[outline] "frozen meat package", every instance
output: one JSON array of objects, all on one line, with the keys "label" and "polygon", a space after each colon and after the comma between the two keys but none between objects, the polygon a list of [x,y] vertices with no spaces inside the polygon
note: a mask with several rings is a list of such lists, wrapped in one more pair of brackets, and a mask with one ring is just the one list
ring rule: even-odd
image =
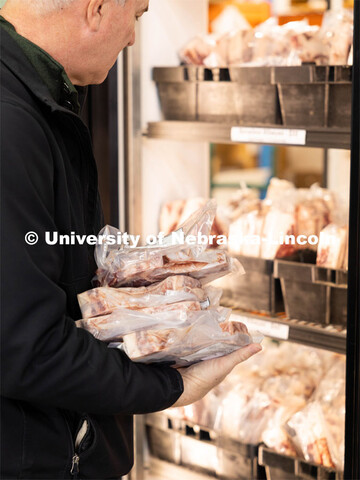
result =
[{"label": "frozen meat package", "polygon": [[[177,232],[182,232],[185,241],[171,241],[171,235],[154,245],[135,248],[106,241],[108,235],[117,236],[116,228],[106,227],[100,234],[106,240],[96,247],[95,255],[98,266],[94,289],[79,294],[78,299],[83,318],[77,322],[77,326],[85,329],[98,339],[108,343],[110,347],[122,349],[133,361],[145,363],[162,362],[173,362],[175,366],[186,366],[200,361],[225,355],[251,343],[260,342],[263,335],[249,332],[243,323],[230,320],[231,310],[220,306],[221,290],[208,283],[230,272],[245,273],[239,261],[230,258],[225,251],[207,249],[206,243],[196,240],[198,235],[209,236],[216,213],[216,203],[210,200],[182,223]],[[186,242],[189,236],[194,236],[196,241]]]},{"label": "frozen meat package", "polygon": [[[216,211],[216,201],[209,200],[195,212],[172,233],[154,245],[148,245],[137,248],[131,248],[125,245],[115,245],[105,242],[96,246],[95,257],[98,267],[95,283],[99,286],[122,287],[132,287],[147,286],[160,281],[172,275],[187,275],[200,280],[203,285],[217,278],[242,268],[237,262],[229,257],[224,250],[207,250],[206,242],[201,243],[198,239],[209,238],[215,217]],[[113,227],[106,226],[99,234],[103,237],[117,237],[119,231]]]}]

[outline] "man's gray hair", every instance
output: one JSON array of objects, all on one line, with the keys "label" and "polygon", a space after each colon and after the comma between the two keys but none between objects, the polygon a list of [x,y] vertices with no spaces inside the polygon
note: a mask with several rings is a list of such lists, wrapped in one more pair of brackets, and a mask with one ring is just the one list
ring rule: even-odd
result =
[{"label": "man's gray hair", "polygon": [[[68,6],[72,4],[75,0],[26,0],[31,3],[32,7],[35,8],[38,13],[48,13],[54,11],[59,10]],[[123,6],[127,0],[113,0]]]}]

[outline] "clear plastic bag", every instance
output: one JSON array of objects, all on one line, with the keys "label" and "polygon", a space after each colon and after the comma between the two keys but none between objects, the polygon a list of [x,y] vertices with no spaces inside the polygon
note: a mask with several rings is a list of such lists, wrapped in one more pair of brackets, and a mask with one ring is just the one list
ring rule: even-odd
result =
[{"label": "clear plastic bag", "polygon": [[331,453],[336,447],[332,444],[323,411],[319,402],[311,402],[302,410],[294,414],[287,423],[285,428],[294,444],[304,457],[306,461],[312,462],[330,468],[335,468]]},{"label": "clear plastic bag", "polygon": [[333,224],[329,224],[320,232],[316,263],[319,266],[334,269],[346,269],[348,252],[347,248],[348,244],[348,228],[345,226],[341,226]]},{"label": "clear plastic bag", "polygon": [[210,286],[202,288],[200,281],[188,276],[178,276],[168,277],[160,283],[154,284],[147,287],[129,288],[123,288],[101,287],[84,292],[78,295],[78,300],[83,318],[89,318],[109,314],[118,308],[135,309],[140,309],[148,307],[154,307],[186,301],[198,301],[203,302],[208,299],[211,306],[218,306],[222,292],[220,290]]},{"label": "clear plastic bag", "polygon": [[184,366],[228,354],[244,346],[254,342],[260,342],[263,337],[259,334],[254,334],[253,338],[242,323],[227,322],[231,310],[219,307],[218,309],[212,309],[191,314],[181,328],[160,328],[148,329],[124,335],[121,347],[134,362],[148,363],[168,361],[174,362],[176,366]]},{"label": "clear plastic bag", "polygon": [[[202,310],[202,303],[195,301],[188,301],[145,308],[138,310],[133,310],[122,308],[117,309],[109,315],[95,317],[76,321],[77,326],[87,330],[94,336],[100,340],[108,342],[122,339],[123,336],[133,332],[157,328],[178,328],[192,323],[204,315],[211,315],[211,310]],[[219,319],[225,320],[220,314]],[[208,303],[203,306],[206,308]]]},{"label": "clear plastic bag", "polygon": [[[239,267],[223,251],[205,251],[207,247],[207,241],[198,241],[199,237],[208,239],[214,221],[216,210],[216,201],[210,200],[193,214],[179,227],[178,231],[165,238],[161,244],[150,246],[135,248],[113,245],[106,241],[96,247],[95,256],[98,267],[97,275],[95,281],[97,286],[107,286],[116,287],[129,286],[136,287],[149,285],[162,280],[171,275],[188,275],[202,280],[202,283],[207,283],[213,279],[228,273]],[[107,227],[99,233],[104,239],[108,235],[116,236],[119,232],[112,227]]]},{"label": "clear plastic bag", "polygon": [[320,383],[312,398],[321,405],[323,413],[327,426],[328,431],[331,438],[330,445],[336,446],[331,451],[332,459],[337,469],[343,471],[344,467],[345,441],[345,388],[346,368],[345,357],[339,355],[336,359],[327,373]]},{"label": "clear plastic bag", "polygon": [[206,35],[198,35],[187,43],[179,52],[181,63],[193,65],[206,65],[208,57],[216,55],[217,63],[214,67],[226,66],[226,58],[222,58],[221,52],[218,47],[218,43],[222,35],[212,34]]},{"label": "clear plastic bag", "polygon": [[185,406],[183,410],[183,419],[193,424],[213,430],[215,425],[216,416],[219,405],[220,399],[217,389],[212,389],[206,396],[200,400],[192,404]]}]

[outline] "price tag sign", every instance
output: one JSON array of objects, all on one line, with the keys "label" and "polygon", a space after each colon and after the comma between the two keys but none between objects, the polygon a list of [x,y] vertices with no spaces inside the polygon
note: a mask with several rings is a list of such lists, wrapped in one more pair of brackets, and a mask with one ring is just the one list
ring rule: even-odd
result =
[{"label": "price tag sign", "polygon": [[291,145],[306,145],[306,130],[290,129],[263,128],[235,127],[231,127],[231,141],[235,142],[248,143],[274,144]]},{"label": "price tag sign", "polygon": [[249,330],[256,330],[266,336],[270,337],[284,340],[288,340],[289,336],[289,326],[284,324],[273,322],[267,320],[255,319],[248,317],[244,315],[232,314],[231,316],[231,320],[238,321],[245,324]]}]

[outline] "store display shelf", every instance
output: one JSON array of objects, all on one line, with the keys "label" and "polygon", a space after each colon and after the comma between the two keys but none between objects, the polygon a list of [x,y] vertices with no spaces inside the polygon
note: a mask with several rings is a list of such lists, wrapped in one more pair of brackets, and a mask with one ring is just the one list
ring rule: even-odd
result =
[{"label": "store display shelf", "polygon": [[237,480],[260,480],[265,479],[265,470],[259,466],[257,459],[258,446],[247,444],[219,435],[214,430],[196,424],[188,420],[170,417],[165,412],[146,415],[145,420],[147,436],[151,455],[164,461],[170,462],[178,466],[185,467],[190,471],[204,473],[212,477]]},{"label": "store display shelf", "polygon": [[144,468],[143,480],[177,480],[181,479],[192,480],[209,480],[209,476],[196,472],[192,471],[185,467],[180,466],[160,459],[150,455],[148,466]]},{"label": "store display shelf", "polygon": [[341,326],[329,325],[321,325],[304,321],[289,319],[282,317],[273,317],[253,314],[237,310],[233,310],[233,318],[246,324],[249,328],[258,330],[266,336],[280,340],[286,340],[317,348],[324,349],[338,353],[346,354],[346,331]]},{"label": "store display shelf", "polygon": [[305,461],[300,459],[287,456],[277,453],[269,449],[262,445],[259,446],[258,455],[259,464],[265,467],[267,480],[297,480],[301,479],[328,480],[343,480],[343,473],[311,463]]},{"label": "store display shelf", "polygon": [[291,128],[279,126],[270,127],[252,126],[240,126],[217,123],[188,121],[161,121],[159,122],[150,122],[144,135],[149,138],[156,139],[164,139],[180,141],[201,141],[215,143],[252,143],[268,145],[298,146],[341,149],[350,149],[350,131],[338,129],[318,128],[306,129],[300,128]]},{"label": "store display shelf", "polygon": [[308,462],[303,459],[280,454],[262,444],[258,445],[246,444],[222,435],[211,429],[195,424],[188,420],[171,418],[165,412],[146,415],[145,422],[150,443],[152,459],[158,462],[165,461],[175,469],[185,468],[183,478],[187,478],[187,473],[194,475],[198,472],[224,479],[241,480],[299,480],[343,480],[343,473],[332,469]]}]

